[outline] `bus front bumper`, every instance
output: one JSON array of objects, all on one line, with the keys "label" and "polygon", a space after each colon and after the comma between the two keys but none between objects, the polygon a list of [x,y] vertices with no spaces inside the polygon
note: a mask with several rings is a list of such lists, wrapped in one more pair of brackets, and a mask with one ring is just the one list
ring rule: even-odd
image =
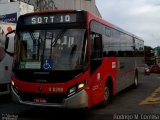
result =
[{"label": "bus front bumper", "polygon": [[79,92],[70,97],[64,99],[62,103],[61,104],[57,103],[39,103],[28,101],[22,101],[20,97],[16,92],[12,86],[11,85],[11,90],[12,100],[15,102],[27,105],[35,106],[44,107],[51,107],[66,108],[76,109],[79,108],[87,108],[88,106],[88,96],[85,90],[82,90]]}]

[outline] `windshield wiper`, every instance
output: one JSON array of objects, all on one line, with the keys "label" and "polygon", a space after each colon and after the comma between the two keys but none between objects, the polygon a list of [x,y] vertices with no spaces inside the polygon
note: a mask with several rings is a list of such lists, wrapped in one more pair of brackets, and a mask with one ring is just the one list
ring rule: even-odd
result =
[{"label": "windshield wiper", "polygon": [[66,31],[68,29],[65,28],[63,29],[62,30],[62,31],[58,33],[58,34],[55,39],[51,44],[51,47],[56,47],[56,46],[58,39],[62,38],[62,37]]}]

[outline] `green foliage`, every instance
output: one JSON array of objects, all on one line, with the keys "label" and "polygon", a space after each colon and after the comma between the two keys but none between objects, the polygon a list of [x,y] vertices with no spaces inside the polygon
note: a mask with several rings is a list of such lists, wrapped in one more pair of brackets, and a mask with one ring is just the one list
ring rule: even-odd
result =
[{"label": "green foliage", "polygon": [[148,46],[144,46],[145,54],[146,57],[151,57],[152,55],[152,53],[154,50],[152,47]]},{"label": "green foliage", "polygon": [[157,56],[159,56],[160,58],[160,47],[156,47],[155,49],[157,52]]}]

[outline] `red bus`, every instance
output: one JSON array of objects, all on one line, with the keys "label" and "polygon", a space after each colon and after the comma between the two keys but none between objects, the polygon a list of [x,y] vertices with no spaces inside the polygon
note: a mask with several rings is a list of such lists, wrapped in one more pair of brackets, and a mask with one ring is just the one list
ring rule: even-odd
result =
[{"label": "red bus", "polygon": [[22,104],[37,106],[59,107],[68,108],[89,108],[100,103],[104,105],[108,104],[111,97],[120,91],[132,85],[135,87],[138,85],[138,81],[144,73],[141,73],[138,68],[144,61],[143,53],[144,51],[144,42],[139,38],[119,28],[112,24],[97,17],[86,11],[64,10],[59,11],[50,11],[30,13],[19,17],[16,29],[15,44],[15,55],[11,88],[13,100]]}]

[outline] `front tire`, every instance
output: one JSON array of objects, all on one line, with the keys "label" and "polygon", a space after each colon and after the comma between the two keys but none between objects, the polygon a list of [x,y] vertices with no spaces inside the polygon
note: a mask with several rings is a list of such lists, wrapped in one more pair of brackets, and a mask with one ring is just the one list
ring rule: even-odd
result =
[{"label": "front tire", "polygon": [[111,86],[107,84],[104,89],[104,99],[101,103],[101,106],[104,107],[108,105],[111,100],[111,95],[112,97],[111,92],[112,94],[111,90]]}]

